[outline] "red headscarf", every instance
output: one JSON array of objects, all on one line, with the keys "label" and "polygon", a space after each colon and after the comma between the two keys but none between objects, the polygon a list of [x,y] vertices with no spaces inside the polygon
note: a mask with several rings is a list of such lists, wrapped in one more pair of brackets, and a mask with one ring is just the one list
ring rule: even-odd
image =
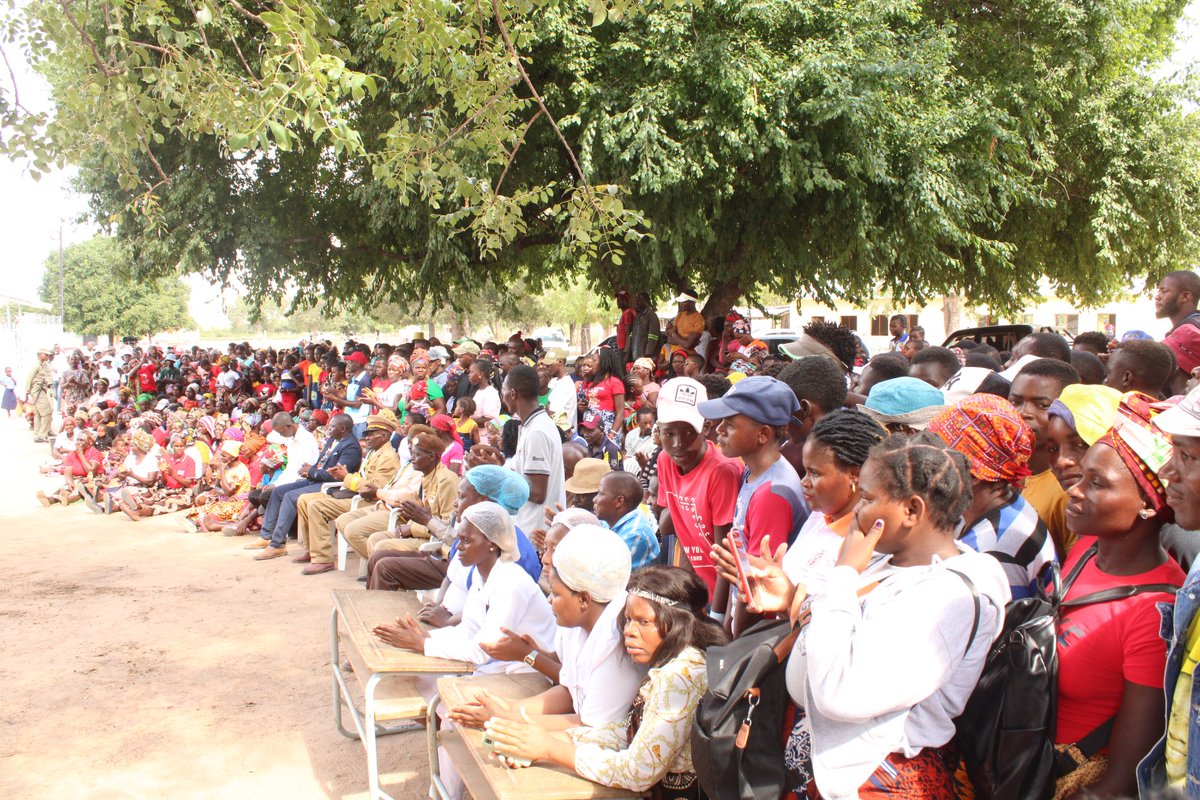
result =
[{"label": "red headscarf", "polygon": [[446,414],[437,414],[429,422],[430,426],[436,430],[450,433],[455,442],[462,444],[462,441],[453,418]]},{"label": "red headscarf", "polygon": [[979,481],[1002,481],[1017,487],[1031,472],[1028,464],[1033,451],[1034,434],[1008,400],[989,394],[973,394],[940,413],[930,422],[928,430],[938,435],[951,447],[967,457],[971,475]]},{"label": "red headscarf", "polygon": [[1165,486],[1157,475],[1171,458],[1173,450],[1170,438],[1150,422],[1161,410],[1154,407],[1156,400],[1135,390],[1124,395],[1119,405],[1112,429],[1097,441],[1113,448],[1128,468],[1160,519],[1165,522],[1173,518],[1166,500]]}]

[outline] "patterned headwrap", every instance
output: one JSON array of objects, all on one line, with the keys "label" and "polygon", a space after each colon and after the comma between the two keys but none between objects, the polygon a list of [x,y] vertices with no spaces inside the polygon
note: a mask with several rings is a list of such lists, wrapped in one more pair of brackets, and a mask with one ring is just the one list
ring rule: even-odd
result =
[{"label": "patterned headwrap", "polygon": [[966,352],[960,347],[949,348],[957,359],[960,367],[965,366],[966,364]]},{"label": "patterned headwrap", "polygon": [[161,427],[163,423],[163,416],[157,412],[152,411],[142,412],[141,418],[149,423],[154,427]]},{"label": "patterned headwrap", "polygon": [[224,430],[222,437],[223,439],[241,442],[245,441],[245,432],[240,428],[236,426],[231,426]]},{"label": "patterned headwrap", "polygon": [[1162,411],[1152,405],[1157,402],[1146,394],[1134,391],[1124,395],[1118,408],[1112,429],[1096,442],[1106,444],[1115,449],[1162,521],[1171,521],[1171,511],[1166,501],[1165,486],[1158,475],[1174,454],[1170,438],[1159,429],[1151,424],[1151,419]]},{"label": "patterned headwrap", "polygon": [[147,453],[155,446],[155,441],[152,435],[143,429],[140,428],[132,432],[131,437],[132,446]]},{"label": "patterned headwrap", "polygon": [[411,367],[415,368],[419,366],[428,366],[430,362],[426,350],[416,350],[413,354],[410,360]]},{"label": "patterned headwrap", "polygon": [[968,457],[970,474],[976,479],[990,482],[1001,481],[1017,486],[1031,474],[1029,463],[1034,443],[1034,434],[1009,401],[994,395],[976,394],[971,395],[940,413],[930,422],[928,430],[938,435],[951,447]]},{"label": "patterned headwrap", "polygon": [[408,372],[410,367],[407,360],[397,353],[390,356],[387,363],[389,368],[398,366],[401,368],[402,374]]},{"label": "patterned headwrap", "polygon": [[453,418],[446,414],[436,414],[429,422],[430,427],[436,430],[450,433],[454,441],[461,444],[462,440],[457,430],[455,422]]},{"label": "patterned headwrap", "polygon": [[316,421],[318,425],[324,426],[328,424],[329,420],[329,414],[326,410],[318,409],[312,412],[312,419]]},{"label": "patterned headwrap", "polygon": [[244,446],[248,448],[251,454],[257,453],[266,446],[267,442],[265,437],[252,431],[246,433],[244,439]]},{"label": "patterned headwrap", "polygon": [[197,423],[198,427],[207,433],[212,439],[216,439],[216,428],[214,419],[210,416],[201,416]]},{"label": "patterned headwrap", "polygon": [[750,335],[751,331],[750,325],[748,321],[741,317],[735,319],[730,321],[730,329],[732,334],[737,335]]}]

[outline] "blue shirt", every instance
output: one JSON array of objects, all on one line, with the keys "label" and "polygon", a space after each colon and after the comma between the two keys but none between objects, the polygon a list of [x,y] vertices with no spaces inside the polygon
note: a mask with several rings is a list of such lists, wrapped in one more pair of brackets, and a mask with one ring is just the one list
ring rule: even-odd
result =
[{"label": "blue shirt", "polygon": [[622,517],[615,525],[610,526],[606,523],[602,523],[622,538],[630,549],[632,566],[633,570],[650,565],[660,553],[660,545],[648,518],[639,508],[635,508]]},{"label": "blue shirt", "polygon": [[[516,563],[529,574],[535,583],[540,579],[543,566],[539,555],[529,539],[520,529],[515,528],[519,554]],[[458,541],[456,537],[447,558],[448,561],[452,561],[457,553]],[[470,587],[477,569],[473,566],[467,576],[466,586]]]}]

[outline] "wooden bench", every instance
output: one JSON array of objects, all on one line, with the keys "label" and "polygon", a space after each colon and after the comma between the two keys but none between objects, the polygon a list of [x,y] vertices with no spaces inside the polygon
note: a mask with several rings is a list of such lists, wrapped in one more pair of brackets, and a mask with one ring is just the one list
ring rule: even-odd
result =
[{"label": "wooden bench", "polygon": [[[613,800],[643,797],[628,790],[607,787],[591,782],[560,766],[539,764],[523,769],[507,769],[494,759],[490,750],[482,745],[482,731],[458,726],[451,730],[437,731],[437,708],[440,702],[449,709],[472,701],[477,691],[483,689],[498,697],[517,701],[537,694],[552,685],[538,673],[480,675],[467,678],[449,677],[437,681],[438,694],[430,701],[427,717],[427,731],[431,776],[431,795],[442,800],[449,798],[439,772],[437,748],[443,746],[474,800],[530,800]],[[456,739],[458,744],[446,746]]]},{"label": "wooden bench", "polygon": [[[330,627],[334,717],[337,728],[345,737],[361,740],[367,754],[370,800],[391,800],[379,787],[377,737],[412,730],[411,724],[384,726],[380,723],[424,720],[427,705],[416,684],[416,678],[468,674],[475,666],[465,662],[434,658],[388,645],[377,639],[372,632],[376,625],[393,622],[406,613],[416,615],[422,605],[412,592],[353,591],[334,590]],[[357,705],[341,668],[342,644],[353,675],[362,688],[364,700],[361,710]],[[344,727],[344,714],[350,712],[353,730]]]}]

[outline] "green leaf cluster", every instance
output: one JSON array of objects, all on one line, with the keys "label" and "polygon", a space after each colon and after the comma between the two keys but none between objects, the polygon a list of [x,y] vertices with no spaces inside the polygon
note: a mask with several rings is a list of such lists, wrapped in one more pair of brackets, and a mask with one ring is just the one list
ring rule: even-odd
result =
[{"label": "green leaf cluster", "polygon": [[[65,248],[62,255],[63,293],[63,325],[65,329],[83,335],[109,335],[113,341],[124,335],[149,336],[162,332],[195,327],[188,313],[190,290],[179,277],[136,279],[128,249],[113,237],[99,236]],[[39,293],[41,299],[57,308],[59,284],[59,255],[57,251],[47,257]]]},{"label": "green leaf cluster", "polygon": [[254,300],[284,297],[298,287],[297,308],[318,303],[468,310],[479,298],[567,284],[606,294],[619,286],[662,294],[690,285],[708,294],[713,311],[764,294],[864,302],[883,292],[905,303],[953,291],[1002,313],[1026,304],[1046,277],[1057,294],[1095,303],[1135,280],[1196,263],[1200,217],[1200,136],[1187,77],[1157,78],[1185,0],[694,0],[475,0],[274,0],[255,3],[166,0],[98,0],[92,3],[35,1],[6,15],[2,30],[51,80],[58,109],[52,119],[23,114],[12,94],[0,91],[0,150],[39,163],[74,162],[97,219],[114,226],[142,275],[200,271],[222,281],[238,275]]}]

